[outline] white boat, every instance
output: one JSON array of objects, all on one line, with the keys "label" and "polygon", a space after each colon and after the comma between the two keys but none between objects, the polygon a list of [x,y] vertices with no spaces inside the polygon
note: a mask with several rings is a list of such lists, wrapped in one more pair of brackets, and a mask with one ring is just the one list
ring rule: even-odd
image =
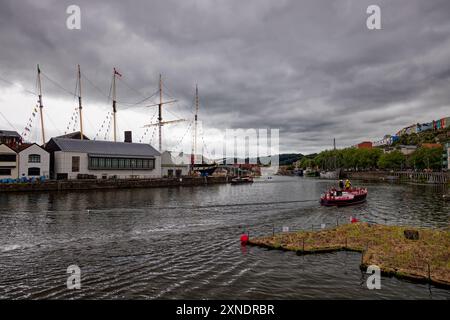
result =
[{"label": "white boat", "polygon": [[320,172],[320,178],[325,179],[338,179],[338,175],[337,171],[322,171],[324,172]]}]

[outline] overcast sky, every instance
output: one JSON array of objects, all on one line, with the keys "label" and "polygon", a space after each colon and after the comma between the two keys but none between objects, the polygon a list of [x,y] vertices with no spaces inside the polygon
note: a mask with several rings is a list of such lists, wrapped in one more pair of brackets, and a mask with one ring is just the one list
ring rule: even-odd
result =
[{"label": "overcast sky", "polygon": [[[25,90],[36,92],[36,64],[40,64],[43,73],[59,85],[43,77],[43,85],[47,136],[65,133],[76,104],[74,97],[76,64],[80,63],[84,77],[82,81],[86,133],[92,139],[100,129],[111,109],[108,99],[113,66],[124,75],[118,83],[118,120],[120,132],[132,128],[135,142],[141,138],[146,142],[154,135],[153,144],[158,140],[150,129],[144,136],[143,125],[150,122],[156,109],[130,105],[152,94],[157,88],[159,72],[163,75],[169,98],[174,96],[179,102],[164,109],[165,120],[180,118],[192,119],[193,96],[196,82],[200,91],[200,118],[205,128],[280,128],[280,152],[310,153],[332,147],[332,139],[336,138],[338,147],[350,146],[363,140],[376,140],[412,123],[429,121],[450,115],[450,0],[337,0],[180,0],[104,1],[0,0],[0,110],[10,123],[0,116],[0,128],[23,130],[36,104],[36,97]],[[164,143],[168,149],[191,140],[188,122],[165,127]],[[81,30],[69,30],[66,26],[66,7],[76,3],[81,9]],[[382,30],[367,30],[367,7],[372,4],[380,5]],[[38,139],[38,123],[36,119],[33,124],[33,138]],[[207,145],[213,143],[214,137],[203,137]],[[148,103],[157,102],[153,97]]]}]

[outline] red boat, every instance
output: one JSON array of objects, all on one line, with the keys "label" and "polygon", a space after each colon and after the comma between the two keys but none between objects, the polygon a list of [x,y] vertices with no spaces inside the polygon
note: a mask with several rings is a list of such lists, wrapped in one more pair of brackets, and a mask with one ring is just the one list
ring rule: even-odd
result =
[{"label": "red boat", "polygon": [[321,196],[320,201],[321,205],[326,206],[345,206],[359,204],[365,202],[368,192],[366,188],[353,188],[349,189],[341,190],[331,189]]}]

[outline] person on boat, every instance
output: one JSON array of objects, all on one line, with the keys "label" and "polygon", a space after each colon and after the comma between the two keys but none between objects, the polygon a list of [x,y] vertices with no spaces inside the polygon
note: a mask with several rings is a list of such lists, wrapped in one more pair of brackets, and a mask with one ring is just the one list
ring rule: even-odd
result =
[{"label": "person on boat", "polygon": [[351,189],[352,184],[351,183],[349,179],[346,179],[345,184],[345,189],[347,190]]},{"label": "person on boat", "polygon": [[339,189],[342,190],[344,189],[344,181],[343,180],[339,180]]}]

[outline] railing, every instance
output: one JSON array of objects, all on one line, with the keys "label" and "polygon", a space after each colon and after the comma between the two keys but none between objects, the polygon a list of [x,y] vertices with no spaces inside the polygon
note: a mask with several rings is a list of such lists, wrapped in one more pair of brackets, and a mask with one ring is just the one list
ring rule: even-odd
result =
[{"label": "railing", "polygon": [[394,176],[399,178],[397,179],[403,180],[407,180],[411,181],[428,183],[439,184],[444,184],[450,182],[450,176],[448,172],[409,172],[402,171],[398,172],[394,172],[390,174]]},{"label": "railing", "polygon": [[344,173],[351,179],[381,180],[407,181],[414,182],[436,184],[445,184],[450,182],[450,172],[427,172],[405,171],[364,171],[350,172],[348,171]]}]

